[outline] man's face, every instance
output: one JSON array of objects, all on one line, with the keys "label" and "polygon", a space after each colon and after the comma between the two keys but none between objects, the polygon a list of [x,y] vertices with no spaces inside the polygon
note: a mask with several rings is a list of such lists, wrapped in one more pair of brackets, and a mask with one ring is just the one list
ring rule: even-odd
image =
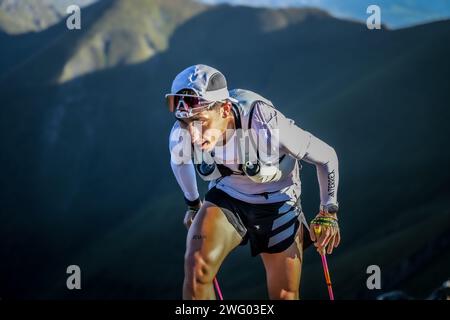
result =
[{"label": "man's face", "polygon": [[223,139],[223,135],[227,128],[228,123],[227,116],[228,114],[227,109],[227,103],[217,106],[212,109],[203,111],[193,117],[186,119],[180,119],[182,126],[188,130],[191,137],[192,143],[199,147],[203,151],[209,151],[213,150],[217,143]]}]

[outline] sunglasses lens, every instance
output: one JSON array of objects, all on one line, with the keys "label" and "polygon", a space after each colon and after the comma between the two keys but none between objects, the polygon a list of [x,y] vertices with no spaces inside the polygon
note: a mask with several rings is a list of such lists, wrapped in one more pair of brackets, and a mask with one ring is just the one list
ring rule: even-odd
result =
[{"label": "sunglasses lens", "polygon": [[181,100],[184,102],[184,107],[190,109],[197,107],[202,103],[198,97],[182,96],[174,96],[174,106],[177,107],[178,107]]},{"label": "sunglasses lens", "polygon": [[211,102],[196,96],[184,95],[171,95],[166,97],[168,107],[170,112],[175,112],[175,116],[178,118],[184,118],[192,116],[195,113],[200,112],[206,107],[211,105]]}]

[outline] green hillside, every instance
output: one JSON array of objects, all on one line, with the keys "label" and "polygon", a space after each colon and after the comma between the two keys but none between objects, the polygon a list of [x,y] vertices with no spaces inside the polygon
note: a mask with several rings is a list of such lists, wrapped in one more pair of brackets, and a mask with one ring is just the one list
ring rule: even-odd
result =
[{"label": "green hillside", "polygon": [[[66,28],[65,19],[66,15],[59,14],[60,24],[48,26],[40,34],[27,33],[16,36],[10,36],[12,32],[0,34],[0,44],[7,49],[4,54],[4,61],[0,63],[0,81],[14,76],[20,70],[27,73],[28,78],[36,77],[35,81],[41,83],[43,74],[48,76],[48,68],[55,68],[57,73],[50,78],[51,81],[63,82],[86,73],[111,67],[141,62],[166,49],[168,40],[175,27],[194,15],[202,11],[204,6],[195,2],[188,2],[180,0],[165,1],[147,0],[136,0],[131,2],[114,0],[103,0],[81,10],[81,30],[70,31]],[[28,15],[46,17],[41,11],[56,13],[60,12],[65,7],[63,3],[58,4],[59,11],[49,5],[18,5],[16,16],[11,16],[18,21],[29,21]],[[1,28],[1,25],[10,26],[9,19],[12,17],[0,9],[0,29],[8,32],[8,28]],[[23,79],[26,74],[20,74],[18,79]],[[5,20],[1,19],[4,13]]]},{"label": "green hillside", "polygon": [[76,5],[83,8],[97,1],[97,0],[18,0],[0,0],[0,30],[1,30],[9,34],[20,34],[30,32],[42,31],[64,19],[67,15],[66,10],[71,5]]},{"label": "green hillside", "polygon": [[[5,245],[0,254],[0,296],[7,298],[138,298],[171,299],[181,297],[185,232],[182,221],[184,207],[181,194],[171,173],[168,160],[167,137],[174,118],[165,109],[163,98],[178,70],[196,63],[210,64],[225,72],[230,87],[252,89],[271,99],[277,107],[303,127],[334,146],[340,159],[340,219],[344,242],[328,260],[337,298],[373,298],[376,293],[364,289],[367,265],[378,264],[382,269],[384,290],[403,289],[418,297],[424,297],[449,276],[450,262],[448,252],[450,217],[447,207],[450,151],[445,146],[449,132],[447,125],[449,100],[448,79],[450,72],[450,20],[406,29],[370,31],[362,24],[336,19],[319,10],[288,9],[278,10],[223,6],[203,7],[183,1],[142,1],[101,1],[83,10],[85,27],[79,32],[69,32],[62,22],[39,33],[15,36],[0,33],[0,43],[6,50],[6,63],[0,64],[0,136],[2,177],[0,187],[3,195],[0,239]],[[239,248],[224,265],[218,276],[226,299],[266,298],[264,272],[258,258],[250,259],[249,248]],[[327,298],[319,256],[310,250],[306,253],[301,295],[306,299]],[[319,203],[315,169],[306,163],[302,174],[303,204],[308,219],[313,217]],[[65,268],[70,264],[79,264],[83,271],[83,291],[73,293],[65,289]],[[109,50],[103,50],[105,34],[110,36]],[[152,39],[150,47],[140,41],[147,37]],[[112,21],[121,21],[121,29]],[[91,67],[84,61],[96,61]]]}]

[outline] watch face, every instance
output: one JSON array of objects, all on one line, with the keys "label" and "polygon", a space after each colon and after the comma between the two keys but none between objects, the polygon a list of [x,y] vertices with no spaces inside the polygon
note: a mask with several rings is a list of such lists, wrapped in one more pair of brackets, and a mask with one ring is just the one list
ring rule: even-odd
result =
[{"label": "watch face", "polygon": [[338,210],[338,206],[336,205],[329,205],[327,209],[328,213],[337,213]]}]

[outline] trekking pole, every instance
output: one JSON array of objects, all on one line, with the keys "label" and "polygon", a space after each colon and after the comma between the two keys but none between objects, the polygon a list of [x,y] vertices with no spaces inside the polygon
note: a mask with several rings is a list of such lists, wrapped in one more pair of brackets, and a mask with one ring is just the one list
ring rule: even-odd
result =
[{"label": "trekking pole", "polygon": [[[330,300],[334,300],[334,296],[332,286],[329,270],[327,262],[325,250],[322,250],[320,253],[323,268],[326,282],[330,299]],[[314,231],[316,235],[320,234],[321,229],[320,225],[315,225],[314,227]]]},{"label": "trekking pole", "polygon": [[328,289],[330,300],[334,300],[334,296],[333,292],[332,285],[330,277],[325,253],[321,253],[322,264],[323,266],[325,278]]},{"label": "trekking pole", "polygon": [[220,288],[216,277],[215,277],[213,281],[214,282],[214,286],[216,290],[220,300],[224,300],[223,299],[222,293]]}]

